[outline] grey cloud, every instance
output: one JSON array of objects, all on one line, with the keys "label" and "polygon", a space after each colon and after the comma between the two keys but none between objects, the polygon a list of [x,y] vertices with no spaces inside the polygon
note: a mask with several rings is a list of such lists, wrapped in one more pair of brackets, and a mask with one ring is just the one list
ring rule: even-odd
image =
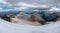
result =
[{"label": "grey cloud", "polygon": [[23,2],[31,4],[38,4],[36,5],[45,4],[53,4],[53,5],[57,3],[59,4],[60,2],[60,0],[4,0],[11,4],[15,4],[14,5],[18,3],[19,2]]}]

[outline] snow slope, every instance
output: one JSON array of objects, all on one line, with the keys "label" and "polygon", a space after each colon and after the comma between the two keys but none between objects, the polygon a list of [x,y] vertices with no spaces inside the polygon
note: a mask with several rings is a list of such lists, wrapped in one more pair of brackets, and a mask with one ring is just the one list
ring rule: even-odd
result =
[{"label": "snow slope", "polygon": [[25,24],[24,25],[18,24],[16,24],[10,23],[1,19],[0,20],[0,33],[60,33],[60,21],[57,21],[57,22],[53,24],[49,24],[42,26],[33,26]]}]

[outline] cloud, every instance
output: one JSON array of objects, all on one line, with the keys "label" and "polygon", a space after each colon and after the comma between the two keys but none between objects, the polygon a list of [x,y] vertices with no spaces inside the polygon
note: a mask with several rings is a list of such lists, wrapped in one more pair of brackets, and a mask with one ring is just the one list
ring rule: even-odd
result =
[{"label": "cloud", "polygon": [[27,7],[38,7],[32,4],[24,3],[25,2],[21,2],[16,4],[17,5]]},{"label": "cloud", "polygon": [[48,11],[58,11],[56,12],[60,11],[60,8],[54,7],[53,7]]},{"label": "cloud", "polygon": [[0,12],[2,12],[2,8],[0,8]]},{"label": "cloud", "polygon": [[19,3],[21,2],[28,3],[26,4],[25,5],[29,4],[29,6],[32,6],[30,4],[36,5],[57,5],[55,4],[60,5],[59,2],[60,4],[60,0],[4,0],[0,0],[0,3],[2,1],[3,3],[7,3],[14,6]]},{"label": "cloud", "polygon": [[60,2],[59,0],[5,0],[9,3],[14,4],[21,2],[23,2],[33,4],[40,4],[38,5],[43,4],[54,4],[54,2],[58,1],[56,2]]},{"label": "cloud", "polygon": [[3,0],[0,0],[0,3],[7,4],[7,2]]}]

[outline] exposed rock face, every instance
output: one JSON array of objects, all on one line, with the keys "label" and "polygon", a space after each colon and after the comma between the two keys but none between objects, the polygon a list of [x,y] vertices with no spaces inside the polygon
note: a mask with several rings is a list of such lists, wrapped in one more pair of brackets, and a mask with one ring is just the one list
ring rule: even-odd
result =
[{"label": "exposed rock face", "polygon": [[58,16],[57,21],[60,21],[60,17],[59,18]]},{"label": "exposed rock face", "polygon": [[16,17],[20,19],[24,19],[24,14],[25,16],[24,12],[20,12],[19,15],[18,13]]},{"label": "exposed rock face", "polygon": [[25,14],[22,13],[22,12],[17,15],[19,16],[15,16],[17,17],[11,19],[11,22],[19,24],[24,24],[24,23],[37,26],[46,24],[45,20],[41,17],[42,16],[36,13],[27,15],[27,20],[24,20],[25,16],[24,18]]},{"label": "exposed rock face", "polygon": [[56,20],[56,21],[60,21],[60,15],[59,15]]},{"label": "exposed rock face", "polygon": [[44,25],[46,23],[44,19],[38,14],[31,14],[30,16],[29,14],[28,21],[36,22],[36,21]]},{"label": "exposed rock face", "polygon": [[15,16],[16,15],[9,14],[7,13],[6,15],[1,18],[7,21],[11,22],[11,18],[14,18]]},{"label": "exposed rock face", "polygon": [[2,18],[7,21],[11,21],[11,15],[9,14],[7,14]]}]

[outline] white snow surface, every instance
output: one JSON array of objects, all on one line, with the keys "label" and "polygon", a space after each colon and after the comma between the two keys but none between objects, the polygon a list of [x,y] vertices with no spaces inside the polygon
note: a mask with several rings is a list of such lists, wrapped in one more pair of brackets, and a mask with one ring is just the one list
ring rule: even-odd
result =
[{"label": "white snow surface", "polygon": [[43,26],[33,26],[25,24],[24,25],[20,24],[15,24],[5,21],[1,19],[0,20],[0,33],[60,33],[60,21],[58,21],[52,24],[48,24]]}]

